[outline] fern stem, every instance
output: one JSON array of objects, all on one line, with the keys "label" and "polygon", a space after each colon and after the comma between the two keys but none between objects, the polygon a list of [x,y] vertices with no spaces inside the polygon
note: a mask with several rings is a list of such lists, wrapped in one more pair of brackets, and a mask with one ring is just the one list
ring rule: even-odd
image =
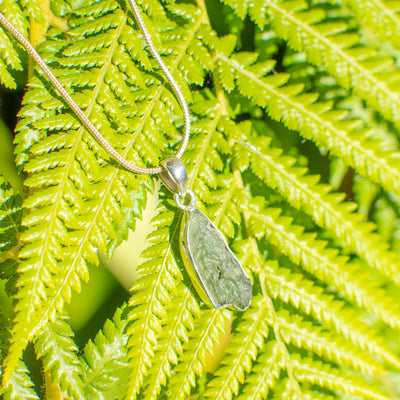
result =
[{"label": "fern stem", "polygon": [[196,3],[199,8],[200,9],[202,10],[202,14],[201,18],[202,22],[210,26],[211,25],[207,9],[205,2],[205,0],[196,0]]}]

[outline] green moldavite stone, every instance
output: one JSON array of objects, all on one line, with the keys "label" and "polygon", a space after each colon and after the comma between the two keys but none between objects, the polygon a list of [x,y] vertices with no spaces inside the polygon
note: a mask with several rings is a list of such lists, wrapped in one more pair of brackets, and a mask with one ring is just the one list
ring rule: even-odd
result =
[{"label": "green moldavite stone", "polygon": [[222,235],[207,217],[200,210],[194,209],[190,211],[189,220],[186,227],[186,241],[185,246],[194,269],[200,284],[212,305],[218,308],[229,306],[233,306],[241,310],[247,309],[251,302],[252,294],[252,284],[235,255],[231,251]]}]

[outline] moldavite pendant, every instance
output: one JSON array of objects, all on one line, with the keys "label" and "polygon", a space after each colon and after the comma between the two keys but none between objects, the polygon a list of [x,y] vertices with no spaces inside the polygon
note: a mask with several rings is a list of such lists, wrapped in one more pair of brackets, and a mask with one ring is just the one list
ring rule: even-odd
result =
[{"label": "moldavite pendant", "polygon": [[[230,249],[224,237],[207,216],[195,207],[195,195],[187,186],[187,172],[182,162],[177,157],[170,157],[161,163],[164,169],[160,176],[164,183],[175,195],[175,201],[178,207],[184,210],[185,214],[182,223],[180,242],[180,249],[185,266],[194,286],[202,299],[209,305],[216,308],[233,307],[240,310],[244,310],[248,308],[251,302],[252,294],[252,287],[251,282],[237,258]],[[190,202],[187,206],[183,202],[189,196]]]}]

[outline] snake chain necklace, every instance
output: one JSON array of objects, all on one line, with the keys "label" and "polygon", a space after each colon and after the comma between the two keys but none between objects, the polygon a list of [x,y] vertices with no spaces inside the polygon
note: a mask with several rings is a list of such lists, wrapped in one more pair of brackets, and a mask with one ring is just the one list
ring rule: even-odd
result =
[{"label": "snake chain necklace", "polygon": [[151,175],[158,174],[163,182],[170,191],[174,193],[174,199],[177,207],[184,211],[180,237],[180,249],[184,264],[193,284],[203,301],[210,306],[217,308],[233,307],[239,310],[246,310],[250,304],[252,296],[252,287],[251,282],[240,263],[228,246],[224,237],[204,213],[195,208],[196,198],[194,193],[188,186],[188,175],[185,167],[180,159],[186,148],[189,141],[190,131],[190,114],[188,105],[179,86],[164,63],[154,45],[150,34],[145,25],[138,6],[134,0],[128,0],[134,14],[136,22],[142,33],[148,48],[161,70],[165,78],[170,84],[178,100],[183,113],[184,124],[182,140],[176,154],[161,161],[159,167],[145,168],[134,165],[119,154],[102,135],[67,92],[28,40],[0,13],[0,23],[11,33],[33,58],[80,120],[102,147],[119,163],[128,170],[134,173]]}]

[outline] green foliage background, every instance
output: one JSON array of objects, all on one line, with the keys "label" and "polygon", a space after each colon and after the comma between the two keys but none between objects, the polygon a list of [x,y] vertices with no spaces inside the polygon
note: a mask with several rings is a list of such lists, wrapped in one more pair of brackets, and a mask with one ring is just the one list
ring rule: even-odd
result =
[{"label": "green foliage background", "polygon": [[[0,29],[0,153],[1,181],[0,246],[0,346],[3,399],[13,399],[337,399],[396,399],[400,397],[400,312],[399,303],[400,267],[400,159],[399,144],[400,122],[400,2],[390,0],[163,0],[140,0],[146,23],[163,58],[182,88],[192,111],[193,133],[184,158],[199,204],[227,238],[254,283],[254,299],[247,312],[208,309],[196,295],[183,267],[178,247],[180,216],[169,194],[150,177],[134,175],[119,167],[95,142],[47,81],[10,36]],[[182,118],[177,101],[148,52],[124,0],[2,0],[0,9],[36,46],[58,78],[106,138],[128,159],[146,167],[173,153],[181,138]],[[125,257],[130,269],[126,274],[123,261],[110,260],[131,231],[130,249]],[[136,223],[151,214],[152,223]],[[151,231],[143,245],[144,229]],[[142,259],[133,256],[143,247]]]}]

